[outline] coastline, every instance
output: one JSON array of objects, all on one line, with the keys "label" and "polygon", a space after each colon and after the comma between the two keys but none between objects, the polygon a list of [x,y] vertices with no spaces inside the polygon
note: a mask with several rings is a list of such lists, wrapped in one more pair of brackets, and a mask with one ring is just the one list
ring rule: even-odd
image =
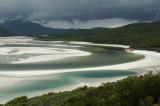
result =
[{"label": "coastline", "polygon": [[90,42],[83,42],[73,41],[68,42],[71,44],[85,45],[99,46],[110,47],[115,47],[120,48],[129,49],[131,47],[129,45],[125,45],[115,44],[97,44]]},{"label": "coastline", "polygon": [[[0,85],[3,85],[3,81],[8,81],[6,80],[12,81],[9,79],[13,79],[12,82],[11,84],[11,82],[5,85],[13,84],[24,80],[28,77],[31,77],[45,75],[61,73],[70,72],[82,71],[93,70],[124,70],[141,69],[145,69],[148,71],[144,72],[139,72],[139,74],[149,73],[147,72],[151,71],[155,71],[151,68],[154,67],[160,67],[159,58],[160,60],[160,53],[154,51],[140,50],[131,50],[130,51],[129,46],[123,45],[119,45],[115,44],[111,45],[105,44],[93,44],[89,42],[81,42],[83,43],[77,42],[71,42],[73,45],[73,43],[83,45],[90,45],[105,46],[109,46],[109,47],[114,45],[114,47],[121,47],[127,50],[125,51],[136,54],[143,55],[145,56],[145,58],[140,60],[126,63],[113,65],[106,66],[94,67],[89,68],[71,69],[59,69],[52,71],[54,70],[49,70],[29,71],[31,72],[26,71],[22,71],[20,72],[15,70],[9,71],[0,72],[0,75],[4,75],[2,76],[1,77],[5,80],[1,80],[0,83]],[[3,77],[4,76],[8,76],[8,79],[7,77]],[[69,56],[72,57],[72,55]],[[12,78],[9,78],[10,77]]]},{"label": "coastline", "polygon": [[49,70],[31,71],[29,74],[28,71],[23,71],[21,72],[13,70],[11,71],[0,72],[1,75],[15,76],[19,77],[18,76],[28,77],[29,76],[34,76],[43,75],[54,74],[68,72],[84,71],[91,70],[99,70],[97,69],[102,70],[128,70],[132,69],[147,68],[155,67],[160,66],[160,62],[159,61],[160,57],[160,53],[152,51],[140,50],[128,51],[127,49],[127,52],[136,53],[134,54],[144,55],[145,57],[145,58],[140,60],[126,63],[112,65],[106,66],[93,67],[87,68],[68,69],[57,69],[53,71],[54,70]]},{"label": "coastline", "polygon": [[[23,83],[23,81],[30,79],[35,79],[33,78],[39,77],[43,75],[56,74],[60,73],[75,72],[81,71],[96,70],[126,70],[126,71],[143,69],[144,70],[138,72],[138,75],[142,75],[151,71],[155,72],[153,73],[155,74],[160,72],[156,70],[153,69],[160,69],[160,53],[154,51],[142,50],[138,50],[130,49],[130,46],[126,45],[110,44],[95,44],[88,42],[81,42],[83,43],[77,42],[71,42],[71,44],[86,45],[102,46],[109,47],[114,47],[123,48],[128,52],[135,54],[143,55],[145,56],[144,59],[143,59],[136,61],[120,64],[106,66],[96,67],[87,68],[73,69],[68,69],[50,70],[29,71],[16,71],[16,70],[0,72],[0,80],[1,78],[0,85],[0,89],[4,87],[8,87],[18,83],[19,84]],[[68,86],[64,88],[55,89],[47,90],[47,92],[40,91],[40,93],[34,93],[27,97],[33,97],[37,95],[41,95],[45,93],[52,92],[70,91],[78,87],[81,87],[86,85],[89,86],[98,86],[102,84],[102,83],[111,82],[116,82],[117,80],[121,80],[127,77],[118,77],[116,78],[109,78],[104,81],[105,82],[101,81],[94,84],[88,83],[80,83],[76,85],[72,86]],[[77,51],[72,54],[73,51],[70,51],[70,57],[75,56],[77,56],[77,54],[81,54],[81,51]],[[81,56],[83,56],[88,55],[83,52]],[[89,56],[92,53],[87,52]],[[62,59],[64,58],[59,58],[62,56],[56,59]],[[39,59],[40,57],[40,56],[38,57]],[[37,57],[35,58],[36,60],[37,58]],[[50,58],[52,57],[47,57]],[[8,101],[7,99],[6,102]],[[62,42],[61,40],[60,42]],[[46,50],[45,52],[47,52]]]}]

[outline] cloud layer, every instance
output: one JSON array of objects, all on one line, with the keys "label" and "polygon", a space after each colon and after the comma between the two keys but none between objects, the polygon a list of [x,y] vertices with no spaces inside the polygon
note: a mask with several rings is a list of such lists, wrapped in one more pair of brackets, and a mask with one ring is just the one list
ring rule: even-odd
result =
[{"label": "cloud layer", "polygon": [[1,20],[7,17],[17,18],[18,17],[25,18],[29,20],[46,23],[49,25],[53,24],[53,22],[67,22],[63,24],[71,23],[73,27],[73,25],[78,22],[76,22],[72,20],[77,20],[82,23],[87,22],[93,21],[93,23],[97,20],[101,20],[100,23],[105,20],[115,19],[130,20],[145,21],[154,20],[158,20],[160,17],[160,8],[159,3],[160,5],[160,0],[0,0],[0,18]]},{"label": "cloud layer", "polygon": [[62,21],[56,21],[58,20],[49,21],[46,23],[41,23],[44,25],[48,27],[59,28],[68,29],[72,28],[79,29],[88,29],[98,27],[113,28],[122,26],[133,23],[137,23],[137,21],[135,20],[128,20],[122,19],[112,18],[114,19],[110,19],[96,20],[81,21],[77,20],[72,20],[72,22],[64,21],[60,20]]}]

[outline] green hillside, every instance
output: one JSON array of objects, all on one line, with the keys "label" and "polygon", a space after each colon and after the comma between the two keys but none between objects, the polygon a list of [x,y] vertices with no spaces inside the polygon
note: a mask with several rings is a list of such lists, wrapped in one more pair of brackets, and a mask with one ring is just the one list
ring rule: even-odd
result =
[{"label": "green hillside", "polygon": [[51,93],[37,97],[36,97],[29,99],[28,98],[24,96],[24,97],[17,98],[7,103],[5,106],[160,106],[160,91],[159,93],[160,87],[160,75],[154,75],[148,74],[148,75],[137,77],[130,77],[121,81],[110,83],[103,84],[103,85],[97,88],[89,87],[84,87],[68,92],[55,93]]},{"label": "green hillside", "polygon": [[0,37],[3,37],[15,35],[13,33],[0,26]]},{"label": "green hillside", "polygon": [[151,50],[155,50],[160,51],[160,22],[156,22],[152,23],[140,23],[128,25],[122,27],[110,29],[106,28],[99,28],[91,29],[77,30],[67,33],[66,33],[63,35],[51,35],[47,37],[38,37],[38,39],[45,40],[71,40],[82,41],[86,41],[102,43],[108,43],[125,44],[130,45],[134,48],[138,48],[141,49],[143,48]]}]

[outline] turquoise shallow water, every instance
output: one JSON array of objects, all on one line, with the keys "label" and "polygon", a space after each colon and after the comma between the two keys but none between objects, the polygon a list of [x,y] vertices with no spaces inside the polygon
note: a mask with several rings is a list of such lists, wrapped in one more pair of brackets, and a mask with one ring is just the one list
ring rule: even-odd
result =
[{"label": "turquoise shallow water", "polygon": [[[0,54],[0,60],[4,62],[0,64],[0,71],[14,71],[12,70],[21,71],[28,71],[30,74],[32,71],[47,70],[52,70],[53,72],[57,69],[76,69],[96,67],[101,66],[105,66],[109,65],[118,64],[134,61],[144,58],[144,56],[139,55],[126,52],[125,51],[121,49],[109,48],[97,46],[88,46],[76,47],[77,45],[76,46],[72,44],[64,43],[46,43],[39,45],[38,45],[33,42],[32,43],[34,44],[27,45],[29,44],[17,45],[19,44],[9,45],[9,44],[1,46],[1,48],[6,47],[44,47],[55,48],[74,49],[86,51],[92,53],[92,55],[79,57],[68,58],[60,60],[55,61],[39,62],[35,63],[19,64],[14,64],[4,63],[10,61],[19,57],[23,57],[27,58],[29,56],[39,55],[38,54],[34,54],[12,55],[7,56],[5,55]],[[82,84],[94,84],[96,82],[102,83],[112,79],[113,78],[117,78],[135,75],[137,75],[137,73],[133,71],[129,70],[87,70],[89,71],[70,72],[48,75],[37,76],[25,78],[26,79],[22,81],[6,87],[0,87],[0,102],[3,102],[11,99],[15,97],[25,95],[30,96],[34,96],[42,93],[45,92],[53,91],[63,89],[64,91],[66,86],[67,87]],[[55,46],[58,44],[66,44],[68,47],[64,46],[58,47],[60,46]],[[69,47],[70,46],[75,46],[75,47]],[[13,78],[15,77],[10,77]]]},{"label": "turquoise shallow water", "polygon": [[[8,70],[13,71],[11,70],[16,69],[16,71],[21,71],[25,70],[26,71],[35,70],[40,70],[45,69],[43,70],[50,69],[66,69],[83,68],[87,68],[99,66],[104,66],[116,64],[124,63],[138,60],[144,58],[144,56],[134,54],[123,51],[125,50],[119,49],[106,48],[98,47],[93,47],[89,46],[88,47],[84,47],[76,48],[78,47],[73,48],[73,46],[72,49],[76,49],[86,51],[91,53],[93,54],[88,56],[76,57],[68,58],[60,60],[44,62],[35,63],[19,64],[4,64],[6,63],[0,64],[0,71],[4,71]],[[21,57],[26,57],[37,55],[35,54],[25,54],[21,55],[12,55],[11,54],[10,59]],[[7,57],[9,56],[0,55],[0,57],[1,61],[9,58]],[[58,47],[60,48],[71,49],[71,47]],[[26,47],[26,45],[19,45],[22,47]],[[39,46],[42,47],[47,47],[45,46]],[[53,48],[57,46],[52,46]],[[35,47],[34,44],[33,47]],[[7,47],[9,46],[8,44]],[[10,46],[12,46],[11,44]],[[72,46],[74,45],[70,45]],[[7,61],[9,61],[8,59]]]},{"label": "turquoise shallow water", "polygon": [[103,78],[103,81],[105,81],[105,78],[107,83],[107,78],[115,78],[128,76],[137,75],[137,73],[131,71],[113,70],[94,70],[96,71],[91,71],[73,72],[63,73],[59,74],[49,75],[45,76],[37,77],[37,79],[29,79],[18,84],[13,85],[9,87],[6,87],[2,89],[0,89],[0,98],[10,98],[10,99],[15,97],[25,95],[29,96],[35,92],[47,92],[47,90],[52,89],[53,91],[56,89],[60,88],[64,88],[69,85],[74,86],[72,85],[77,85],[82,83],[86,83],[91,84],[94,82],[101,82]]}]

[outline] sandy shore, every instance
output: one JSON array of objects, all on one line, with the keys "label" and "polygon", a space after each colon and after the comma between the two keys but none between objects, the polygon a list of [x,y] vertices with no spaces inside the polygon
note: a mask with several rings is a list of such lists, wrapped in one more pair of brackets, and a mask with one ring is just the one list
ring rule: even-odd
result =
[{"label": "sandy shore", "polygon": [[[11,86],[11,85],[19,83],[19,84],[24,81],[28,79],[32,79],[37,77],[40,76],[46,75],[53,74],[68,72],[82,71],[95,70],[124,70],[129,71],[127,70],[142,69],[146,70],[144,71],[140,71],[139,74],[150,71],[156,71],[156,73],[160,72],[156,70],[157,69],[160,69],[160,53],[152,51],[142,50],[128,50],[129,46],[125,45],[121,45],[113,44],[115,45],[107,44],[95,44],[88,42],[70,42],[71,44],[84,45],[92,45],[101,46],[118,47],[125,48],[127,52],[130,52],[135,54],[144,55],[145,57],[146,58],[137,61],[120,64],[106,66],[96,67],[87,68],[71,69],[63,69],[51,70],[23,71],[11,70],[13,71],[0,71],[0,88],[5,87]],[[91,53],[84,51],[73,49],[67,49],[51,48],[31,47],[23,48],[17,47],[11,48],[8,47],[4,48],[0,48],[0,53],[4,55],[6,54],[8,55],[12,54],[13,55],[20,55],[26,53],[32,53],[36,54],[40,53],[42,55],[37,56],[33,56],[29,58],[20,60],[15,62],[11,62],[14,64],[19,63],[29,63],[42,61],[55,60],[73,57],[80,56],[86,56],[91,55]],[[7,44],[7,42],[15,44],[16,43],[25,43],[32,42],[32,39],[28,39],[24,42],[21,42],[19,39],[17,42],[16,38],[13,37],[11,41],[5,40],[7,41],[4,41],[0,38],[0,41],[3,41],[0,45]],[[92,86],[92,84],[90,83],[81,83],[75,86],[71,86],[67,88],[69,90],[84,85],[88,85]],[[109,79],[106,81],[110,82],[115,81],[122,79],[123,78],[114,78],[113,79]],[[65,88],[61,89],[54,90],[57,91],[63,91],[64,89]],[[102,83],[102,80],[101,83],[95,83],[98,85]],[[94,83],[93,86],[95,86]]]},{"label": "sandy shore", "polygon": [[[85,82],[81,81],[83,82],[76,81],[75,83],[71,84],[61,87],[59,87],[54,89],[50,88],[52,89],[43,90],[32,92],[26,92],[28,93],[24,95],[28,97],[29,97],[29,98],[37,96],[42,96],[40,95],[48,94],[50,92],[58,93],[59,92],[67,91],[71,91],[77,88],[87,86],[85,85],[92,87],[97,87],[101,85],[102,83],[111,82],[116,82],[117,80],[121,80],[127,77],[128,76],[123,76],[125,77],[119,77],[107,78],[103,78],[90,81]],[[1,98],[0,101],[1,104],[5,104],[6,103],[14,98],[18,97],[19,96],[15,96],[13,97],[5,98]],[[18,84],[23,83],[23,81],[21,82]],[[19,97],[21,96],[20,94]]]},{"label": "sandy shore", "polygon": [[46,75],[59,73],[70,72],[80,71],[97,70],[123,70],[142,69],[142,68],[147,70],[144,71],[139,73],[141,74],[147,71],[147,72],[151,70],[151,71],[153,70],[154,71],[152,67],[159,67],[160,65],[160,53],[155,52],[153,51],[139,50],[136,50],[132,51],[127,51],[130,52],[138,54],[146,56],[145,57],[144,59],[137,61],[121,64],[107,66],[97,67],[88,68],[74,69],[67,69],[53,70],[55,71],[51,70],[47,70],[33,71],[27,72],[29,71],[18,71],[14,70],[10,71],[0,72],[1,75],[10,76],[8,77],[3,77],[3,78],[1,77],[0,85],[1,85],[5,86],[6,81],[10,82],[7,85],[16,83],[17,82],[21,81],[28,77],[40,76],[41,75]]},{"label": "sandy shore", "polygon": [[[76,69],[72,69],[54,70],[47,70],[33,71],[29,73],[27,72],[29,71],[22,71],[20,72],[15,70],[10,71],[0,72],[0,74],[6,75],[21,76],[30,76],[39,75],[50,74],[59,73],[76,71],[95,70],[99,69],[102,70],[124,70],[142,68],[147,68],[151,67],[160,66],[160,60],[159,62],[160,57],[160,53],[154,52],[155,51],[137,50],[131,50],[133,51],[127,50],[129,47],[128,45],[124,45],[112,44],[114,45],[108,44],[95,44],[88,42],[78,42],[72,41],[71,44],[88,45],[106,46],[119,47],[124,48],[129,52],[137,54],[144,55],[145,57],[144,59],[137,61],[121,64],[107,66],[97,67],[86,68]],[[22,59],[18,61],[11,63],[26,63],[42,61],[53,60],[63,59],[66,58],[80,56],[86,56],[91,55],[91,53],[79,50],[70,49],[48,48],[34,47],[20,48],[17,47],[13,48],[0,48],[0,53],[5,54],[14,54],[33,53],[39,53],[44,55],[34,56],[26,59]],[[15,42],[17,42],[15,37],[12,38],[10,38],[12,43]],[[24,42],[31,41],[33,40],[29,38]],[[17,50],[17,52],[14,52],[12,53],[13,50]],[[19,41],[19,39],[23,39],[21,37],[17,40]],[[55,41],[50,41],[53,42]],[[13,39],[13,42],[12,41]]]},{"label": "sandy shore", "polygon": [[159,62],[160,57],[160,53],[155,52],[151,51],[139,50],[136,50],[132,51],[128,51],[130,52],[142,55],[146,56],[144,57],[146,58],[137,61],[131,62],[120,64],[106,66],[96,67],[87,68],[73,69],[59,69],[52,71],[54,70],[47,70],[43,71],[45,70],[39,71],[31,71],[29,74],[28,71],[20,71],[22,72],[16,71],[10,71],[0,72],[0,74],[9,75],[21,76],[22,74],[22,76],[39,75],[52,74],[56,73],[71,72],[78,71],[95,70],[123,70],[135,69],[144,68],[148,68],[153,67],[160,66],[160,60]]},{"label": "sandy shore", "polygon": [[[45,70],[29,71],[31,72],[25,71],[19,71],[15,70],[9,71],[0,71],[0,75],[4,75],[4,76],[0,76],[1,79],[0,84],[2,86],[6,86],[23,80],[28,77],[29,77],[52,74],[68,72],[80,71],[93,70],[121,70],[140,69],[144,68],[147,69],[153,69],[150,67],[159,67],[160,65],[160,53],[159,53],[152,51],[140,50],[136,50],[130,51],[128,48],[130,47],[126,45],[119,45],[113,44],[115,45],[101,44],[95,44],[88,42],[70,42],[71,44],[86,45],[91,45],[106,46],[119,47],[123,48],[128,49],[127,52],[143,55],[145,56],[145,58],[138,61],[131,62],[120,64],[112,65],[108,66],[94,67],[89,68],[71,69],[65,69],[49,70]],[[2,47],[4,48],[0,48],[0,53],[2,54],[11,55],[9,54],[16,55],[20,55],[26,53],[40,54],[42,55],[35,56],[25,59],[20,59],[19,61],[13,62],[11,62],[15,64],[18,63],[29,63],[42,61],[55,60],[67,58],[71,57],[82,56],[86,56],[91,55],[91,53],[79,50],[73,49],[52,48],[32,47],[26,47],[28,48],[20,47],[12,47],[14,48],[6,47]],[[7,40],[8,38],[0,38],[0,41],[3,41],[4,45],[7,42],[15,43],[19,42],[23,43],[27,43],[34,40],[31,39],[33,38],[28,38],[24,41],[20,40],[24,37],[19,37],[17,40],[17,37],[12,37],[14,38],[10,38]],[[3,77],[5,76],[9,76],[10,77]],[[12,77],[13,75],[13,79]]]},{"label": "sandy shore", "polygon": [[125,45],[113,44],[97,44],[89,42],[82,42],[72,41],[68,43],[74,44],[83,45],[87,45],[100,46],[112,47],[123,48],[127,49],[131,47],[129,45]]},{"label": "sandy shore", "polygon": [[24,43],[33,41],[33,38],[31,37],[19,36],[16,36],[12,37],[0,37],[0,45],[11,44],[20,43]]},{"label": "sandy shore", "polygon": [[[16,48],[12,49],[15,51],[15,50],[18,52],[13,52],[12,54],[10,50],[10,54],[19,55],[27,53],[30,54],[36,54],[36,56],[32,56],[24,59],[20,59],[17,61],[11,63],[13,64],[27,63],[42,62],[48,61],[52,61],[68,58],[73,57],[86,56],[91,55],[91,53],[84,51],[74,49],[70,49],[54,48],[50,48],[44,47],[46,48],[42,47],[44,48],[40,47],[30,47],[24,48],[20,47],[22,48]],[[1,52],[1,48],[0,50]],[[5,54],[7,54],[6,52]]]}]

